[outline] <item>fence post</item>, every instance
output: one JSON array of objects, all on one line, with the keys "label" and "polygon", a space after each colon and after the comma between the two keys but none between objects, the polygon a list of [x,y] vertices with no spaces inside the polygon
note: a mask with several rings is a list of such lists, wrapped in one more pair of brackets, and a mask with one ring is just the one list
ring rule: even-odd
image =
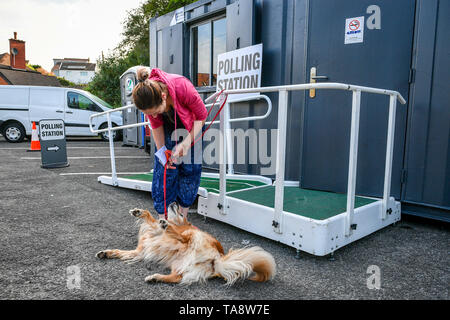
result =
[{"label": "fence post", "polygon": [[284,187],[285,167],[286,139],[287,117],[288,91],[284,89],[279,91],[278,116],[278,128],[277,143],[276,166],[275,196],[273,228],[276,233],[282,233],[282,228],[284,204]]},{"label": "fence post", "polygon": [[388,208],[391,186],[392,167],[393,153],[395,133],[396,107],[397,98],[396,95],[390,95],[389,111],[388,128],[386,155],[384,186],[384,187],[381,216],[382,220],[386,219],[386,216]]},{"label": "fence post", "polygon": [[347,205],[344,230],[346,236],[349,236],[351,233],[353,216],[354,212],[355,193],[356,185],[357,166],[358,148],[359,128],[360,116],[360,112],[361,90],[354,90],[352,97],[352,112],[351,125],[350,144],[349,161],[348,178],[347,201]]},{"label": "fence post", "polygon": [[[226,115],[222,111],[220,114],[220,125],[219,146],[220,154],[219,159],[220,163],[219,164],[219,178],[220,182],[219,187],[219,200],[218,207],[221,214],[227,214],[226,193],[226,171],[227,149],[227,145],[225,137]],[[224,107],[227,108],[227,106]]]},{"label": "fence post", "polygon": [[111,114],[112,113],[107,113],[108,131],[108,136],[110,151],[111,162],[112,178],[112,183],[113,187],[118,185],[116,169],[115,163],[114,144],[112,132],[111,127],[112,129]]}]

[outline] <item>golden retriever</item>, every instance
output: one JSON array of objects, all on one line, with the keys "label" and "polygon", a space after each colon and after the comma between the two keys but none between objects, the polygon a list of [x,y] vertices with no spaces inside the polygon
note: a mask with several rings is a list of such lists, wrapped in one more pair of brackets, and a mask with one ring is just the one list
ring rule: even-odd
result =
[{"label": "golden retriever", "polygon": [[104,250],[97,253],[96,257],[101,259],[106,258],[111,259],[115,258],[130,262],[144,261],[149,262],[155,262],[163,264],[171,269],[171,273],[167,275],[154,274],[145,278],[146,282],[157,281],[169,283],[191,284],[195,282],[204,282],[211,277],[221,277],[225,280],[227,285],[231,285],[239,279],[247,279],[260,282],[270,280],[275,275],[276,265],[272,255],[259,247],[254,247],[230,250],[226,255],[219,241],[209,234],[195,227],[179,214],[177,205],[173,202],[168,209],[168,220],[154,218],[149,211],[141,209],[129,210],[132,215],[141,219],[141,224],[138,237],[138,244],[136,250]]}]

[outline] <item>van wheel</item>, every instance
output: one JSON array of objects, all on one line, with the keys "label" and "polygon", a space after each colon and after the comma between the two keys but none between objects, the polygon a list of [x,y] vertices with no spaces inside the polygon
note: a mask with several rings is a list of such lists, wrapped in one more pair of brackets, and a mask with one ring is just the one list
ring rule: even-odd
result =
[{"label": "van wheel", "polygon": [[2,134],[8,142],[13,143],[19,143],[23,141],[26,135],[26,133],[25,129],[21,123],[17,122],[12,122],[7,124],[6,124],[3,129]]},{"label": "van wheel", "polygon": [[[122,137],[122,135],[121,130],[117,130],[112,132],[113,137],[113,141],[119,141]],[[100,138],[104,141],[109,141],[109,139],[108,132],[103,132],[99,134]],[[104,124],[100,125],[99,129],[106,129],[107,127],[107,123],[102,123]],[[118,126],[114,123],[112,123],[113,128]]]}]

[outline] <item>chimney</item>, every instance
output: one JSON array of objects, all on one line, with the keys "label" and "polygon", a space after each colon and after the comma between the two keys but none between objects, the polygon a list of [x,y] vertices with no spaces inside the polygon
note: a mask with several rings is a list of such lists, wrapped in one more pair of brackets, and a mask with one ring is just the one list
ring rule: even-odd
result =
[{"label": "chimney", "polygon": [[14,32],[14,37],[13,39],[9,39],[10,47],[10,62],[12,68],[26,70],[25,51],[25,41],[19,40],[17,38],[17,32]]}]

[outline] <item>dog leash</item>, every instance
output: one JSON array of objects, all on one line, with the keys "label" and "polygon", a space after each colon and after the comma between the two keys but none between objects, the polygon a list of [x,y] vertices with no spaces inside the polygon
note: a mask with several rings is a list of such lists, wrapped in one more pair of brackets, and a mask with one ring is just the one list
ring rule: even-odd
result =
[{"label": "dog leash", "polygon": [[[163,186],[164,190],[163,189],[164,195],[164,212],[165,218],[167,221],[168,217],[166,202],[166,183],[167,169],[176,169],[176,167],[172,166],[169,165],[169,159],[170,159],[172,155],[172,151],[170,150],[166,150],[165,153],[166,158],[166,162],[164,168]],[[191,147],[200,140],[201,140],[206,132],[211,126],[215,120],[222,110],[227,100],[228,95],[225,95],[225,98],[221,106],[217,112],[213,119],[209,125],[203,132],[200,138],[197,139],[192,142]],[[210,114],[217,101],[218,97],[221,96],[224,90],[222,90],[219,95],[217,95],[215,100],[209,112],[207,116],[208,118]],[[175,112],[175,129],[174,129],[176,132],[176,109]]]},{"label": "dog leash", "polygon": [[[222,110],[227,100],[228,95],[225,95],[225,98],[221,106],[207,128],[204,130],[200,138],[196,140],[194,138],[194,140],[191,145],[191,147],[197,142],[202,139],[207,130],[209,129],[215,120]],[[221,96],[225,89],[223,89],[220,93],[220,94],[216,96],[215,100],[208,113],[207,117],[209,117],[210,114],[214,106],[217,101],[218,97]]]}]

